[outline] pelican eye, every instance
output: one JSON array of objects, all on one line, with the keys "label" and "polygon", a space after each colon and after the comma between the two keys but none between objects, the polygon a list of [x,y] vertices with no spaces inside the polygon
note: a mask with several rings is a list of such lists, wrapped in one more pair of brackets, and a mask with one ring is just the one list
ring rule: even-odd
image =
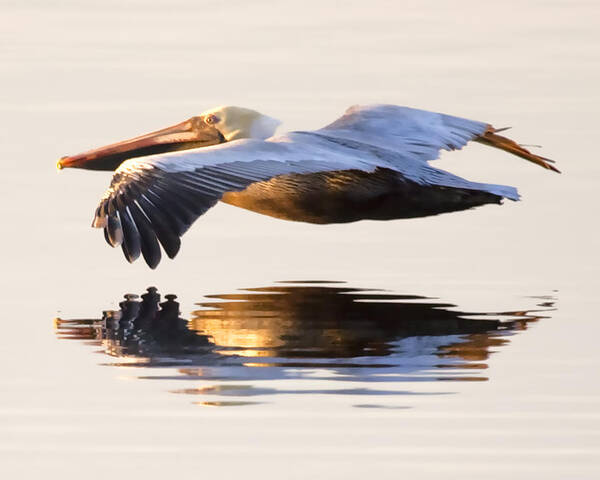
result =
[{"label": "pelican eye", "polygon": [[219,119],[216,115],[212,114],[208,114],[204,119],[205,123],[211,125],[216,123],[220,120]]}]

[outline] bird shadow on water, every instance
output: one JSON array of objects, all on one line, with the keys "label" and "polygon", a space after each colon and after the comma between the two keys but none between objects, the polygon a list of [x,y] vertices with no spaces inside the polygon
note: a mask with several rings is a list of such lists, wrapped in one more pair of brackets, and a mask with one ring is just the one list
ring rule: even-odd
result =
[{"label": "bird shadow on water", "polygon": [[[455,305],[422,296],[394,294],[379,290],[346,287],[342,282],[304,282],[280,282],[274,286],[244,289],[232,294],[206,295],[189,320],[182,318],[175,295],[164,295],[164,302],[155,287],[151,287],[142,295],[126,294],[118,310],[104,311],[101,318],[79,319],[54,319],[58,338],[82,341],[101,348],[100,352],[114,358],[108,365],[161,369],[161,375],[144,374],[138,377],[143,379],[186,380],[195,386],[173,390],[174,393],[193,395],[202,400],[196,404],[218,406],[235,406],[262,403],[275,395],[362,395],[366,398],[399,395],[438,395],[450,392],[417,392],[413,382],[457,381],[486,381],[485,370],[489,356],[508,343],[511,335],[528,329],[529,325],[547,316],[554,308],[554,298],[550,296],[537,297],[536,309],[495,312],[467,312],[458,310]],[[406,408],[373,403],[361,403],[353,406],[365,408]],[[287,380],[291,380],[294,388],[284,389],[273,386]],[[413,390],[401,389],[402,382],[411,382]],[[347,382],[355,387],[335,388],[339,382]],[[166,369],[173,368],[173,374],[163,374]],[[327,385],[321,388],[303,388],[316,385]]]}]

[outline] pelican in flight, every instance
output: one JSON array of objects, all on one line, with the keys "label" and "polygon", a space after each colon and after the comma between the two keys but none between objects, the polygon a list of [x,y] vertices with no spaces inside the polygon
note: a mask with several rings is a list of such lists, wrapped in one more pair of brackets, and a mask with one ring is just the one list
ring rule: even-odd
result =
[{"label": "pelican in flight", "polygon": [[198,218],[219,201],[281,219],[319,224],[352,222],[364,219],[381,220],[419,217],[462,210],[490,203],[498,204],[505,198],[516,201],[520,198],[515,187],[472,182],[432,166],[428,163],[438,158],[440,151],[460,149],[471,140],[501,149],[556,172],[551,160],[536,155],[504,136],[490,124],[433,112],[391,105],[352,106],[331,124],[314,131],[296,131],[273,136],[280,122],[250,109],[230,106],[215,108],[171,127],[59,160],[57,167],[115,171],[113,178],[96,211],[92,226],[103,229],[106,241],[113,247],[121,246],[127,261],[132,262],[142,255],[148,265],[154,269],[161,260],[161,246],[169,258],[174,258],[180,249],[180,238]]}]

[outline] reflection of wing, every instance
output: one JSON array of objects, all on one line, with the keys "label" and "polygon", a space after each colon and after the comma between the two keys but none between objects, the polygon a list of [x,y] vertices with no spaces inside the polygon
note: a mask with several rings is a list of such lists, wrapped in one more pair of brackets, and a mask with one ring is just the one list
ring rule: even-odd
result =
[{"label": "reflection of wing", "polygon": [[470,140],[485,134],[491,127],[486,124],[450,116],[401,107],[377,106],[351,109],[333,124],[314,132],[296,132],[264,141],[242,140],[216,146],[152,156],[124,162],[117,170],[96,212],[93,227],[104,228],[106,240],[113,246],[121,245],[128,261],[133,262],[141,253],[150,267],[155,268],[161,257],[160,244],[171,259],[180,249],[180,238],[196,219],[214,205],[227,192],[241,191],[253,183],[283,175],[352,170],[371,172],[378,168],[390,169],[418,184],[479,190],[515,200],[519,197],[514,188],[468,181],[428,165],[426,161],[436,159],[441,149],[450,150],[460,148]]},{"label": "reflection of wing", "polygon": [[210,353],[212,345],[207,337],[189,330],[186,320],[180,317],[179,304],[173,295],[165,295],[166,301],[161,302],[161,296],[154,287],[150,287],[140,300],[137,295],[125,294],[125,300],[119,303],[119,311],[110,310],[104,311],[101,319],[84,319],[72,320],[54,319],[60,338],[91,340],[93,344],[101,346],[108,355],[119,357],[141,358],[143,364],[170,364],[172,356],[201,357]]}]

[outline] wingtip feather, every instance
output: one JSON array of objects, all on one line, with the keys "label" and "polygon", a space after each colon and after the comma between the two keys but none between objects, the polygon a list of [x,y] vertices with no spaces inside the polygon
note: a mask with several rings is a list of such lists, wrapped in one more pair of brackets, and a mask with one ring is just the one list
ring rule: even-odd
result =
[{"label": "wingtip feather", "polygon": [[562,173],[556,167],[550,164],[555,162],[544,157],[539,156],[532,153],[528,150],[514,141],[506,137],[497,134],[497,132],[505,130],[506,129],[496,129],[490,125],[484,133],[474,140],[480,143],[500,149],[525,159],[542,167],[557,173]]}]

